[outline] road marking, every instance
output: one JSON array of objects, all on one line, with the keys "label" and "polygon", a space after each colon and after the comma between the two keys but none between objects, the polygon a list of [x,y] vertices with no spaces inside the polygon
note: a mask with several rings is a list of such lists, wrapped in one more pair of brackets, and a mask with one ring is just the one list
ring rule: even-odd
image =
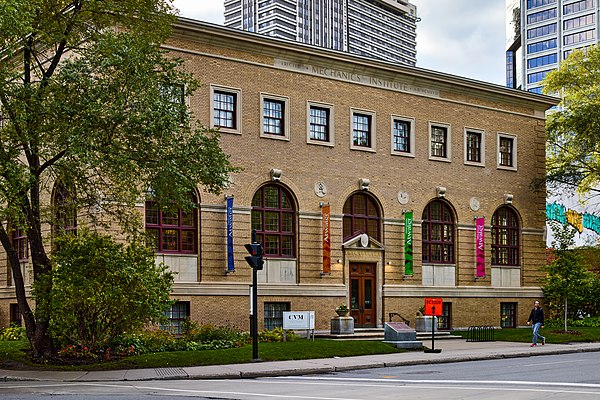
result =
[{"label": "road marking", "polygon": [[475,380],[439,380],[435,379],[427,380],[410,380],[392,379],[370,378],[351,378],[329,377],[276,377],[270,379],[285,380],[292,380],[296,379],[301,380],[331,381],[362,382],[381,382],[379,383],[389,382],[411,384],[433,383],[444,384],[477,384],[500,385],[538,386],[571,387],[600,389],[600,384],[575,383],[563,382],[543,382],[521,381],[503,381],[483,380],[479,381]]},{"label": "road marking", "polygon": [[[408,389],[420,389],[429,390],[434,389],[451,390],[533,392],[538,393],[562,393],[573,394],[598,396],[599,392],[594,391],[559,389],[542,389],[540,385],[560,386],[568,386],[600,388],[600,385],[588,384],[578,384],[543,382],[481,381],[458,381],[390,380],[362,378],[358,379],[326,378],[283,377],[260,380],[249,380],[248,383],[273,384],[273,381],[289,380],[289,383],[294,383],[307,385],[338,385],[347,387],[355,385],[361,387],[370,386],[382,388]],[[16,386],[1,386],[2,389],[24,388],[28,389],[41,388],[50,388],[72,386],[108,387],[124,389],[147,390],[158,392],[185,393],[200,395],[220,395],[243,396],[262,398],[300,399],[311,400],[365,400],[357,398],[335,397],[302,396],[298,395],[242,392],[211,390],[203,390],[168,388],[127,383],[119,384],[113,384],[74,382],[75,383],[51,384]],[[505,386],[510,383],[526,386],[535,385],[539,387],[509,388]],[[499,386],[481,386],[495,384],[491,382],[495,382]],[[448,383],[457,383],[453,386],[448,386]],[[468,384],[476,384],[472,386],[465,386]],[[210,382],[223,382],[214,380]],[[371,383],[365,385],[365,381]]]},{"label": "road marking", "polygon": [[523,367],[528,367],[546,365],[564,364],[569,363],[579,363],[582,361],[580,360],[573,360],[569,361],[561,361],[553,362],[539,363],[535,363],[523,365]]}]

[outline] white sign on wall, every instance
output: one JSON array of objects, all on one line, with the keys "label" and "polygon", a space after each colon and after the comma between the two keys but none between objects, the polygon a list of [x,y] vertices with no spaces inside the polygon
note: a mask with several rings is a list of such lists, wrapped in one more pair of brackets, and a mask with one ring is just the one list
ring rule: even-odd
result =
[{"label": "white sign on wall", "polygon": [[283,330],[305,330],[314,329],[315,311],[291,311],[289,312],[283,312]]}]

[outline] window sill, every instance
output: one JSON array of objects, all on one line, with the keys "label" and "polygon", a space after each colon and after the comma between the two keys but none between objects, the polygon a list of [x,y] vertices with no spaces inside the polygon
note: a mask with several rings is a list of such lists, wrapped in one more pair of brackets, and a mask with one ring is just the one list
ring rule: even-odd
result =
[{"label": "window sill", "polygon": [[440,157],[433,156],[429,156],[429,160],[432,161],[443,162],[450,163],[452,162],[450,158]]}]

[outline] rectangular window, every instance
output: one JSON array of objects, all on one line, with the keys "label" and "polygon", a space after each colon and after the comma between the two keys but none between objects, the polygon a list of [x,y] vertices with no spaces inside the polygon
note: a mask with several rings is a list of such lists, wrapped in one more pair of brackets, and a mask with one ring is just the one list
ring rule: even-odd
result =
[{"label": "rectangular window", "polygon": [[542,11],[534,13],[527,15],[527,23],[529,24],[533,24],[541,22],[547,20],[552,19],[557,17],[557,8],[553,8],[551,9]]},{"label": "rectangular window", "polygon": [[450,302],[445,302],[445,300],[442,304],[442,315],[437,317],[438,327],[439,330],[450,330],[451,328],[451,315],[452,303]]},{"label": "rectangular window", "polygon": [[564,5],[563,6],[563,14],[566,15],[586,10],[591,9],[595,6],[594,4],[594,0],[583,0]]},{"label": "rectangular window", "polygon": [[11,303],[9,307],[10,307],[9,312],[10,310],[10,324],[13,325],[21,326],[22,325],[21,320],[22,318],[19,307],[17,303]]},{"label": "rectangular window", "polygon": [[556,3],[556,0],[527,0],[527,9],[531,9],[533,8],[540,7]]},{"label": "rectangular window", "polygon": [[484,147],[485,143],[484,138],[484,132],[482,131],[470,129],[465,129],[465,141],[464,145],[465,149],[465,164],[483,166],[484,164],[484,156],[485,152]]},{"label": "rectangular window", "polygon": [[178,301],[171,305],[169,309],[165,311],[165,315],[168,321],[165,325],[161,324],[160,329],[171,333],[177,335],[183,334],[183,323],[190,315],[190,302],[184,301]]},{"label": "rectangular window", "polygon": [[226,128],[235,129],[237,123],[235,110],[236,108],[237,99],[235,94],[231,93],[216,91],[213,98],[214,102],[214,126]]},{"label": "rectangular window", "polygon": [[570,45],[588,41],[595,40],[596,34],[595,29],[591,29],[589,30],[575,33],[568,35],[563,36],[563,45]]},{"label": "rectangular window", "polygon": [[566,20],[562,23],[565,30],[572,29],[593,25],[595,21],[595,14],[589,14],[587,15],[578,17]]},{"label": "rectangular window", "polygon": [[310,112],[310,137],[312,140],[325,141],[329,141],[329,109],[322,108],[316,107],[311,107]]},{"label": "rectangular window", "polygon": [[261,137],[288,140],[289,138],[289,125],[288,98],[280,96],[261,94],[260,98],[261,104]]},{"label": "rectangular window", "polygon": [[517,140],[516,136],[512,135],[502,134],[498,134],[497,146],[498,156],[498,163],[497,161],[498,168],[504,169],[517,170]]},{"label": "rectangular window", "polygon": [[527,64],[528,68],[534,68],[543,66],[551,64],[556,64],[558,61],[558,56],[557,52],[552,54],[546,55],[529,59],[527,60]]},{"label": "rectangular window", "polygon": [[392,116],[391,128],[392,130],[392,154],[408,156],[414,157],[414,119]]},{"label": "rectangular window", "polygon": [[553,23],[546,25],[529,29],[527,31],[527,39],[531,39],[556,33],[557,29],[557,25],[556,23]]},{"label": "rectangular window", "polygon": [[429,129],[430,133],[429,137],[430,147],[430,159],[441,161],[450,161],[451,157],[450,143],[451,143],[450,129],[449,125],[434,123],[429,123]]},{"label": "rectangular window", "polygon": [[351,125],[352,129],[351,142],[351,149],[374,151],[375,149],[375,138],[374,131],[375,121],[374,123],[375,114],[371,112],[359,111],[351,111]]},{"label": "rectangular window", "polygon": [[283,136],[285,134],[284,123],[284,103],[280,101],[266,99],[263,104],[263,132],[266,134],[270,134]]},{"label": "rectangular window", "polygon": [[308,103],[308,143],[318,144],[333,145],[333,132],[332,107],[328,105],[312,103]]},{"label": "rectangular window", "polygon": [[509,302],[504,302],[500,304],[500,324],[501,328],[516,328],[517,324],[517,303]]},{"label": "rectangular window", "polygon": [[290,303],[284,302],[264,302],[264,330],[270,330],[283,327],[283,311],[290,311]]},{"label": "rectangular window", "polygon": [[14,248],[17,252],[19,260],[23,261],[29,259],[28,239],[26,233],[19,228],[15,228],[13,232],[13,244]]},{"label": "rectangular window", "polygon": [[546,40],[530,44],[527,45],[527,53],[530,54],[547,50],[557,48],[557,39],[555,38],[554,38]]},{"label": "rectangular window", "polygon": [[211,128],[218,128],[221,132],[232,133],[241,133],[241,91],[237,89],[232,89],[215,86],[211,86]]}]

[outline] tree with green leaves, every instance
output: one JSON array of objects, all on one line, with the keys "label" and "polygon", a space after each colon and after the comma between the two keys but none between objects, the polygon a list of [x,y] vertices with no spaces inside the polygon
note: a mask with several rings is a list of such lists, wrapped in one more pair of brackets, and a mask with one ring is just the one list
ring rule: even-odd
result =
[{"label": "tree with green leaves", "polygon": [[566,60],[562,62],[559,68],[549,73],[544,82],[544,93],[559,94],[562,99],[557,109],[548,115],[547,124],[547,182],[574,188],[581,193],[598,192],[598,183],[600,183],[600,117],[600,50],[596,45],[585,50],[573,51]]},{"label": "tree with green leaves", "polygon": [[51,255],[54,265],[50,307],[51,313],[50,329],[53,337],[59,339],[62,345],[75,344],[87,347],[92,353],[106,348],[118,335],[132,333],[149,323],[160,322],[171,302],[169,294],[173,283],[173,274],[163,265],[156,265],[154,249],[142,238],[134,239],[126,246],[110,236],[84,229],[78,231],[76,235],[62,235],[57,241],[57,250]]},{"label": "tree with green leaves", "polygon": [[553,221],[552,226],[555,237],[553,243],[553,252],[554,260],[545,266],[546,276],[543,288],[544,295],[551,315],[557,315],[559,310],[563,311],[564,321],[564,330],[567,331],[567,322],[569,317],[579,317],[579,313],[583,312],[588,301],[596,301],[589,296],[594,292],[598,279],[596,275],[585,267],[582,253],[573,248],[575,229],[567,224],[562,225]]},{"label": "tree with green leaves", "polygon": [[[218,134],[193,122],[184,101],[197,87],[197,82],[183,69],[182,62],[161,51],[160,46],[169,35],[174,16],[170,0],[5,0],[0,3],[0,200],[0,239],[8,258],[18,301],[34,356],[40,358],[52,357],[54,350],[49,324],[51,319],[52,265],[44,233],[50,226],[59,233],[67,205],[89,224],[118,224],[128,233],[142,227],[134,205],[150,190],[161,205],[192,208],[189,193],[198,186],[216,194],[223,189],[234,169],[220,147]],[[29,302],[17,252],[12,237],[16,230],[26,234],[33,273],[35,310]],[[55,204],[50,199],[58,193],[68,192]]]}]

